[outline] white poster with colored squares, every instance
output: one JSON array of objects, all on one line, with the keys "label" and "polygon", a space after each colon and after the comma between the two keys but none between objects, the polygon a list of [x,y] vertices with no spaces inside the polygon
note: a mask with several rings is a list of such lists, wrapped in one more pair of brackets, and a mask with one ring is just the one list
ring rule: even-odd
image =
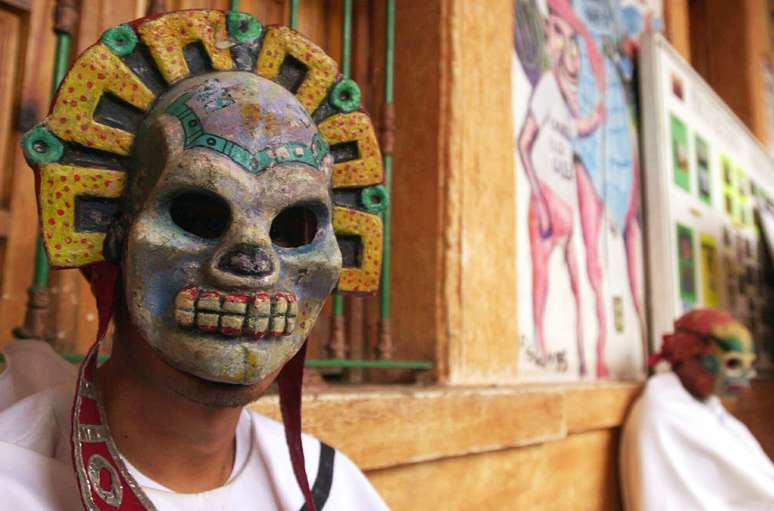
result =
[{"label": "white poster with colored squares", "polygon": [[641,41],[640,64],[640,85],[643,123],[645,208],[652,349],[659,350],[663,333],[671,331],[674,319],[690,309],[703,307],[727,309],[750,329],[756,339],[761,370],[771,369],[774,358],[774,315],[770,306],[774,301],[774,277],[772,273],[771,250],[764,241],[762,216],[774,206],[774,162],[765,149],[703,79],[657,34],[648,34]]}]

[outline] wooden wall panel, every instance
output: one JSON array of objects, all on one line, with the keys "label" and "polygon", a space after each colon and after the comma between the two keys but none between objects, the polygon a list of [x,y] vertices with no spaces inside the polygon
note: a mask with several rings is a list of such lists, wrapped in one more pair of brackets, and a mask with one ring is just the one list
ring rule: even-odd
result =
[{"label": "wooden wall panel", "polygon": [[447,114],[449,126],[447,145],[447,213],[445,237],[455,241],[446,247],[445,256],[449,316],[458,316],[458,333],[449,338],[449,382],[466,384],[511,383],[515,381],[518,351],[516,250],[515,238],[516,225],[511,76],[513,29],[513,2],[509,0],[478,2],[455,0],[447,3],[450,8],[448,23],[450,36],[449,72],[452,77]]},{"label": "wooden wall panel", "polygon": [[619,433],[615,430],[602,430],[569,436],[559,441],[532,446],[450,458],[438,461],[367,472],[367,475],[393,511],[409,511],[419,509],[441,509],[448,511],[523,509],[547,511],[584,510],[604,511],[621,509],[618,481],[616,445]]},{"label": "wooden wall panel", "polygon": [[590,385],[575,385],[569,386],[565,389],[566,401],[566,416],[568,432],[573,433],[597,429],[611,428],[623,424],[631,405],[642,390],[639,384],[625,383],[598,383]]},{"label": "wooden wall panel", "polygon": [[[357,389],[339,394],[306,395],[303,405],[304,430],[343,451],[363,468],[385,467],[522,445],[526,445],[563,437],[566,433],[565,394],[559,390],[518,388],[484,389],[480,388],[460,389],[435,387],[427,390],[413,388],[373,391]],[[252,409],[264,415],[279,419],[279,410],[276,398],[268,397],[255,402]]]},{"label": "wooden wall panel", "polygon": [[[495,388],[431,387],[353,388],[306,394],[303,405],[304,429],[341,450],[364,470],[394,510],[433,509],[506,509],[555,510],[574,509],[605,510],[620,509],[617,461],[619,430],[642,385],[630,383],[599,383],[580,385],[525,385]],[[774,382],[755,382],[751,394],[738,401],[724,404],[748,426],[770,456],[774,453],[774,436],[768,420],[774,407]],[[277,396],[267,396],[252,405],[252,410],[279,419]]]},{"label": "wooden wall panel", "polygon": [[689,5],[697,3],[695,0],[664,0],[663,3],[665,27],[665,34],[670,42],[685,59],[690,60],[692,49],[689,34]]},{"label": "wooden wall panel", "polygon": [[774,427],[772,427],[772,416],[774,412],[774,380],[754,382],[749,393],[737,400],[727,400],[723,402],[727,409],[732,413],[748,427],[752,433],[761,444],[770,459],[774,460]]},{"label": "wooden wall panel", "polygon": [[16,88],[14,83],[3,82],[3,88],[9,87],[14,93],[13,108],[1,111],[0,116],[10,122],[8,131],[3,131],[2,136],[7,138],[8,158],[1,162],[3,174],[11,177],[5,183],[0,207],[6,208],[11,212],[7,238],[0,246],[3,254],[0,278],[0,346],[10,340],[12,329],[22,324],[27,300],[27,289],[31,283],[37,224],[33,174],[27,166],[19,146],[21,134],[19,130],[28,128],[41,119],[47,110],[50,96],[51,68],[54,50],[54,36],[51,28],[54,0],[39,0],[31,3],[31,9],[25,16],[24,30],[19,33],[19,48],[22,52],[16,66],[17,78],[21,80],[21,87]]},{"label": "wooden wall panel", "polygon": [[[691,62],[697,70],[734,112],[760,140],[767,140],[766,111],[764,99],[762,66],[764,53],[768,45],[768,37],[766,3],[762,0],[740,0],[734,3],[723,0],[690,0],[688,28],[690,34]],[[681,39],[676,32],[675,37]]]},{"label": "wooden wall panel", "polygon": [[287,0],[240,0],[240,11],[251,13],[264,24],[286,24],[289,17],[289,4]]},{"label": "wooden wall panel", "polygon": [[[504,383],[515,381],[517,351],[515,245],[512,234],[515,228],[510,76],[512,33],[512,1],[468,2],[460,0],[396,1],[395,93],[396,125],[393,192],[393,230],[392,285],[393,334],[397,358],[435,359],[438,380],[457,384]],[[374,15],[377,21],[382,15],[377,2]],[[375,52],[381,42],[375,38]]]},{"label": "wooden wall panel", "polygon": [[[0,85],[0,155],[0,208],[2,225],[0,225],[0,268],[5,268],[8,251],[14,248],[13,242],[9,243],[7,236],[10,227],[7,223],[12,220],[9,208],[17,171],[14,164],[16,149],[15,145],[18,139],[16,135],[16,100],[19,95],[22,77],[19,69],[24,56],[21,52],[23,48],[23,19],[19,12],[9,10],[0,4]],[[0,276],[0,283],[6,284],[5,271]]]},{"label": "wooden wall panel", "polygon": [[24,56],[19,54],[23,46],[22,17],[18,13],[3,9],[0,5],[0,84],[4,85],[0,89],[0,152],[0,162],[2,166],[2,172],[0,176],[0,207],[7,207],[8,199],[8,193],[12,183],[13,172],[11,171],[15,150],[14,144],[15,120],[13,116],[15,95],[19,93],[22,78],[19,72],[20,61]]},{"label": "wooden wall panel", "polygon": [[[440,28],[429,20],[439,20],[442,14],[440,2],[418,2],[398,0],[396,8],[395,117],[396,124],[392,197],[392,292],[393,336],[397,357],[435,360],[436,343],[440,344],[446,334],[442,329],[442,290],[443,278],[441,266],[443,197],[443,176],[439,148],[443,136],[440,129],[443,82],[440,56],[442,52]],[[377,40],[378,55],[383,55],[383,41]],[[439,367],[444,365],[443,358],[438,358]]]},{"label": "wooden wall panel", "polygon": [[[403,464],[383,469],[366,470],[366,474],[394,511],[422,509],[469,510],[527,509],[536,511],[593,510],[597,511],[622,509],[618,476],[618,446],[620,427],[630,406],[640,389],[634,385],[604,388],[574,386],[565,389],[568,436],[515,448],[489,450],[476,454],[464,454],[424,462]],[[726,406],[749,427],[770,457],[774,457],[774,434],[770,425],[771,412],[774,408],[774,381],[755,382],[750,394],[741,400],[724,402]],[[501,420],[507,423],[516,413],[504,414]],[[307,414],[318,413],[314,407]],[[437,435],[438,441],[446,436]]]}]

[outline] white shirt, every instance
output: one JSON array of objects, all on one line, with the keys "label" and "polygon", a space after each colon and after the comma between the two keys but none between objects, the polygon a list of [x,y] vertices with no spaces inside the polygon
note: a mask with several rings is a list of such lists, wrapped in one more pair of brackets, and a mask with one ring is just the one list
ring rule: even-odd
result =
[{"label": "white shirt", "polygon": [[[0,508],[19,510],[82,510],[71,461],[70,434],[70,415],[75,385],[75,374],[64,370],[64,382],[23,398],[0,412]],[[266,510],[298,511],[303,506],[304,500],[293,473],[282,424],[244,409],[237,425],[235,463],[230,478],[224,486],[206,492],[194,494],[179,494],[152,480],[127,463],[127,468],[159,511]],[[388,508],[358,468],[344,455],[307,435],[303,435],[306,472],[313,491],[327,495],[324,510],[384,510]],[[10,350],[8,367],[22,370]],[[6,382],[12,380],[0,378],[0,396]],[[51,349],[47,356],[59,358]],[[325,460],[321,469],[320,459]]]},{"label": "white shirt", "polygon": [[774,466],[750,432],[742,423],[726,411],[718,399],[712,396],[702,403],[684,389],[677,375],[669,371],[650,378],[642,395],[635,404],[626,421],[621,442],[621,478],[625,509],[632,511],[753,511],[774,510]]},{"label": "white shirt", "polygon": [[541,183],[550,187],[568,206],[577,202],[577,188],[574,164],[573,140],[576,136],[576,125],[575,120],[561,92],[555,75],[550,71],[546,71],[536,85],[529,103],[529,109],[540,129],[529,156],[535,172]]},{"label": "white shirt", "polygon": [[5,361],[0,367],[0,411],[23,398],[66,381],[74,381],[77,372],[75,367],[56,354],[48,343],[35,340],[20,340],[8,343],[3,349]]}]

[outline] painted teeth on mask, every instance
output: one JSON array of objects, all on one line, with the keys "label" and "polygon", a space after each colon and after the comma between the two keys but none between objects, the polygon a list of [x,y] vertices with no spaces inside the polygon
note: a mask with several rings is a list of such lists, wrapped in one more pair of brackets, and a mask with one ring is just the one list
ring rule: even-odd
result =
[{"label": "painted teeth on mask", "polygon": [[298,304],[294,294],[285,292],[258,292],[254,294],[231,294],[218,291],[190,287],[182,290],[177,294],[175,302],[175,320],[180,327],[193,328],[209,333],[216,333],[228,337],[244,335],[256,338],[267,337],[278,337],[291,334],[296,329],[298,310]]}]

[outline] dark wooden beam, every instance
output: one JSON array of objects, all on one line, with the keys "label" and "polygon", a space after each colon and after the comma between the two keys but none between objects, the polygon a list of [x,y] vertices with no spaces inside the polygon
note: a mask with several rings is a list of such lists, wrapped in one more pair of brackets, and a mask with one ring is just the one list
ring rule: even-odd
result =
[{"label": "dark wooden beam", "polygon": [[32,0],[0,0],[0,7],[7,6],[17,9],[25,11],[30,11],[32,4]]}]

